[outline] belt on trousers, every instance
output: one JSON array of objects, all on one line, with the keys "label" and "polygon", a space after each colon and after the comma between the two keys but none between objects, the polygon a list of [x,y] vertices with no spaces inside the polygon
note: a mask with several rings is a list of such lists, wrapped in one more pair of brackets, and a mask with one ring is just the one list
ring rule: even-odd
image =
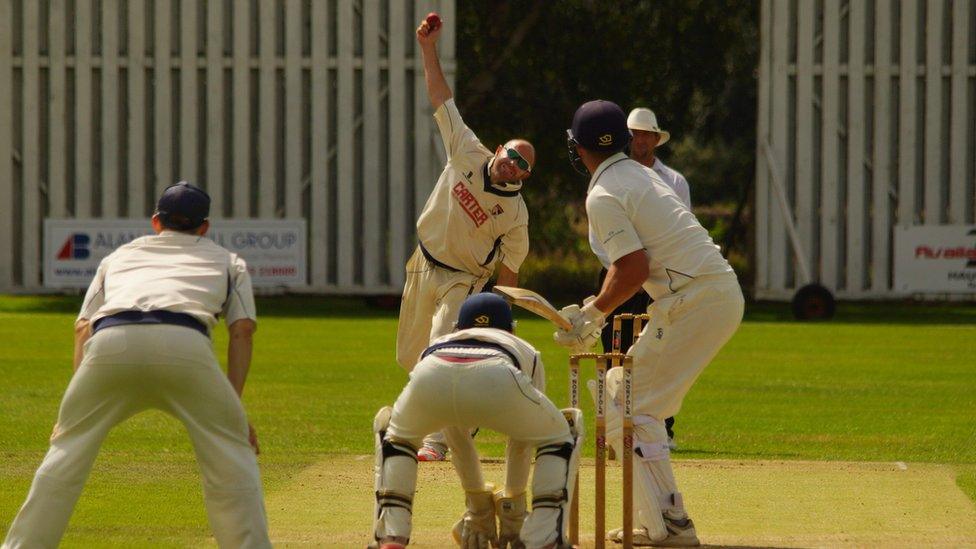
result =
[{"label": "belt on trousers", "polygon": [[448,348],[481,349],[489,349],[499,351],[509,358],[516,369],[522,370],[521,366],[515,354],[510,350],[499,344],[470,338],[469,339],[451,340],[443,342],[430,346],[422,353],[421,358],[424,358],[440,350]]},{"label": "belt on trousers", "polygon": [[131,310],[133,311],[124,311],[96,320],[93,325],[93,334],[102,329],[115,326],[141,324],[161,324],[181,326],[193,329],[209,337],[207,327],[201,322],[191,315],[163,310],[141,311]]},{"label": "belt on trousers", "polygon": [[450,266],[435,259],[423,245],[422,243],[419,243],[419,247],[425,259],[436,266],[447,270],[453,272],[462,272],[461,270]]}]

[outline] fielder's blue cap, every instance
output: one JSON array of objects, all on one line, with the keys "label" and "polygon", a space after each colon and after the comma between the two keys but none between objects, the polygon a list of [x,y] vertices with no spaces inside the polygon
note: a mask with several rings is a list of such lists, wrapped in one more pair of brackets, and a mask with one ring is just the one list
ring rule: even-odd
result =
[{"label": "fielder's blue cap", "polygon": [[583,104],[577,110],[574,115],[571,128],[571,137],[580,145],[589,150],[601,152],[616,152],[624,149],[630,141],[631,135],[627,125],[626,116],[621,108],[614,102],[603,100],[594,100]]},{"label": "fielder's blue cap", "polygon": [[205,191],[185,181],[180,182],[165,189],[157,202],[156,212],[167,228],[178,230],[190,230],[199,227],[209,216],[211,198]]},{"label": "fielder's blue cap", "polygon": [[496,328],[511,332],[513,328],[513,321],[511,308],[505,299],[496,294],[487,292],[473,295],[464,302],[460,309],[457,325],[458,329],[477,328]]}]

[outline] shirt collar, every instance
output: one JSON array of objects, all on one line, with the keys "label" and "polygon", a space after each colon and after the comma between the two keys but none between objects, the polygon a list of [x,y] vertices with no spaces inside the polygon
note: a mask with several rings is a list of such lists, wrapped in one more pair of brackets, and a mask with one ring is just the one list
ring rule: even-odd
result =
[{"label": "shirt collar", "polygon": [[597,168],[592,175],[588,188],[588,192],[592,189],[596,182],[603,173],[605,171],[612,165],[622,160],[630,159],[624,152],[618,152],[604,160]]}]

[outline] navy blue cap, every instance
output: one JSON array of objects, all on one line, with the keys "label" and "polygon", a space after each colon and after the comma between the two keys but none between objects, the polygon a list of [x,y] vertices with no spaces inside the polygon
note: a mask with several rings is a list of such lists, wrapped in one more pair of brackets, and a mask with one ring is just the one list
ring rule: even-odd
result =
[{"label": "navy blue cap", "polygon": [[171,229],[183,231],[198,228],[209,216],[210,204],[211,200],[208,194],[201,189],[185,181],[182,181],[165,189],[157,202],[156,211],[162,221],[164,226]]},{"label": "navy blue cap", "polygon": [[511,307],[505,299],[496,294],[487,292],[476,294],[467,298],[460,308],[457,325],[458,329],[477,328],[496,328],[511,332],[513,328],[513,321]]},{"label": "navy blue cap", "polygon": [[601,152],[616,152],[624,149],[632,138],[627,125],[626,116],[621,108],[614,102],[602,100],[594,100],[585,103],[577,109],[573,118],[571,130],[571,137],[580,145],[589,150]]}]

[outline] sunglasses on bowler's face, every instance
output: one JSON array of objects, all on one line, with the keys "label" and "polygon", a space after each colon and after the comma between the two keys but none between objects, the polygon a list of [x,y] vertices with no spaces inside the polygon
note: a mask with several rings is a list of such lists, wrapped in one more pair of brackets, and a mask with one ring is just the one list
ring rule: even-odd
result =
[{"label": "sunglasses on bowler's face", "polygon": [[507,158],[513,160],[520,169],[527,172],[531,172],[531,168],[527,160],[514,148],[504,147],[506,154]]}]

